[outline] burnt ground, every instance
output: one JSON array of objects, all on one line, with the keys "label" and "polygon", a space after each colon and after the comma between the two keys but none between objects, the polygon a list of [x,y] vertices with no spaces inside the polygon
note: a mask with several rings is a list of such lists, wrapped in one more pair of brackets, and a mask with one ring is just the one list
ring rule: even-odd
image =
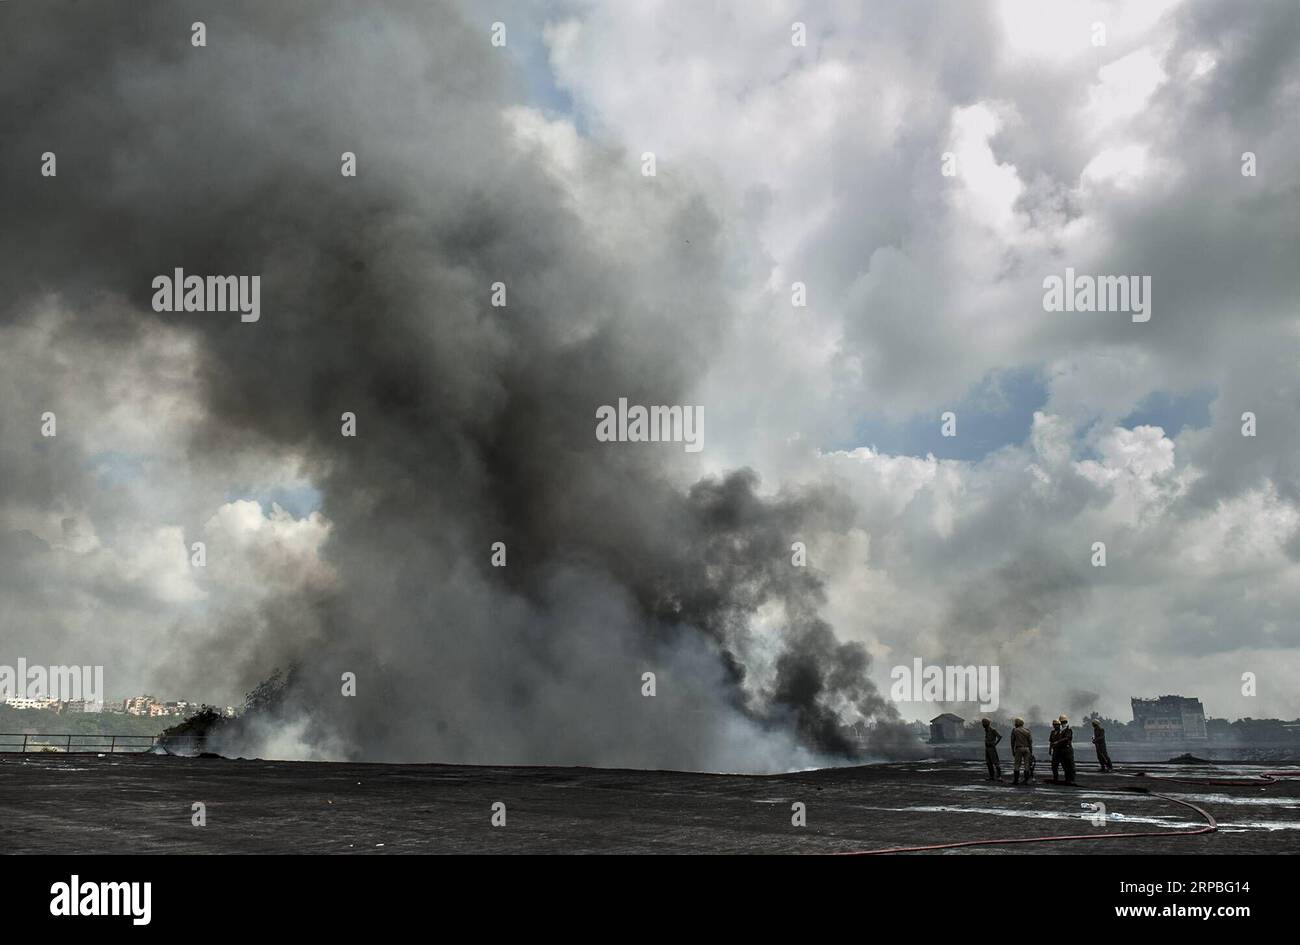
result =
[{"label": "burnt ground", "polygon": [[[628,770],[286,762],[123,755],[0,755],[0,850],[12,853],[822,853],[977,839],[1191,828],[1204,823],[1195,813],[1166,800],[1128,790],[1143,780],[1122,769],[1108,776],[1083,767],[1077,789],[1038,784],[1029,789],[986,782],[981,764],[956,760],[896,763],[768,776],[747,776]],[[1300,783],[1299,779],[1266,786],[1216,787],[1148,782],[1150,788],[1195,802],[1219,820],[1219,832],[1203,836],[1045,843],[948,851],[970,853],[1300,853]],[[1188,767],[1147,764],[1145,771],[1184,777],[1258,773],[1263,766]],[[1111,822],[1094,828],[1081,804],[1104,802]],[[491,806],[499,800],[508,807],[505,827],[490,826]],[[191,826],[191,804],[205,803],[207,826]],[[807,826],[791,826],[793,802],[806,804]]]}]

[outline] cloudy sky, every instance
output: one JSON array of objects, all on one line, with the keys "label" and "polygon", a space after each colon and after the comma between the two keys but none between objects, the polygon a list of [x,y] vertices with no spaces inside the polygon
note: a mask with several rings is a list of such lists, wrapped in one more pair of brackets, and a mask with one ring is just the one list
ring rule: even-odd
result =
[{"label": "cloudy sky", "polygon": [[[1092,710],[1127,721],[1130,696],[1197,695],[1211,716],[1300,716],[1300,415],[1300,239],[1300,7],[1291,2],[812,2],[567,2],[224,7],[219,16],[183,4],[6,3],[0,10],[0,204],[0,283],[0,662],[105,664],[108,693],[233,702],[272,668],[304,660],[334,686],[341,670],[372,666],[391,711],[429,710],[427,752],[462,760],[564,760],[759,769],[807,762],[822,709],[851,723],[877,705],[859,681],[834,680],[847,660],[886,693],[894,664],[998,664],[1004,710],[1037,714]],[[706,448],[594,443],[594,407],[620,398],[703,406]],[[263,318],[152,311],[150,279],[179,265],[194,273],[261,273]],[[1044,311],[1043,278],[1066,271],[1151,277],[1152,314]],[[640,670],[669,681],[663,717],[641,729]],[[647,747],[686,720],[708,733],[660,754]],[[347,717],[338,752],[377,738],[374,722]],[[803,700],[787,658],[808,655],[820,685]],[[794,540],[808,545],[808,574],[783,578]],[[512,549],[504,574],[487,567],[493,540]],[[344,410],[359,415],[355,441],[338,435]],[[488,306],[495,280],[510,288],[506,310]],[[358,154],[357,178],[339,175],[340,152]],[[930,718],[935,705],[901,704],[902,718]],[[207,544],[207,567],[190,564],[194,541]],[[191,22],[203,19],[207,46],[192,45]],[[57,176],[41,176],[43,153],[57,154]],[[41,436],[45,411],[57,415],[57,437]]]}]

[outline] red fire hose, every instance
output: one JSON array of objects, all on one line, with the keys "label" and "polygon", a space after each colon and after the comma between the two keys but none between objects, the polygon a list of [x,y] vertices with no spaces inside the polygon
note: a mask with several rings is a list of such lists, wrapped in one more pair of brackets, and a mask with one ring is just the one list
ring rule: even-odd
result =
[{"label": "red fire hose", "polygon": [[[1078,835],[1045,836],[1022,838],[970,840],[928,845],[893,847],[859,851],[842,851],[833,855],[873,855],[928,851],[953,848],[1051,842],[1156,837],[1191,836],[1211,833],[1217,830],[1217,823],[1211,814],[1196,804],[1173,796],[1156,793],[1143,788],[1132,788],[1132,790],[1170,801],[1194,810],[1205,819],[1206,825],[1190,830],[1127,832],[1113,832]],[[1187,784],[1219,786],[1245,786],[1273,784],[1282,779],[1300,777],[1300,770],[1285,771],[1266,771],[1253,778],[1229,779],[1178,779],[1137,772],[1135,776],[1156,780]]]},{"label": "red fire hose", "polygon": [[1255,776],[1248,778],[1196,779],[1183,779],[1152,775],[1144,771],[1136,772],[1136,776],[1154,780],[1184,784],[1218,786],[1252,786],[1272,784],[1282,779],[1300,777],[1300,771],[1267,771]]},{"label": "red fire hose", "polygon": [[1211,833],[1217,830],[1217,823],[1209,813],[1197,805],[1172,796],[1159,794],[1136,787],[1134,790],[1177,803],[1196,811],[1208,822],[1197,829],[1168,831],[1114,832],[1080,835],[1043,836],[1023,838],[974,840],[916,846],[894,847],[860,851],[844,851],[834,855],[872,855],[927,851],[963,847],[1009,845],[1018,844],[1065,841],[1157,837],[1188,836]]}]

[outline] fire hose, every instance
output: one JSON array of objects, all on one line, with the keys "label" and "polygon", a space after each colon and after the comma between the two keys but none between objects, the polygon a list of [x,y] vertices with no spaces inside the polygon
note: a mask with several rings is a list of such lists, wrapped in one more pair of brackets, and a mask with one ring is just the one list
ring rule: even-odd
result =
[{"label": "fire hose", "polygon": [[1176,803],[1195,811],[1205,819],[1206,824],[1194,829],[1167,831],[1111,832],[1080,835],[1059,835],[1004,839],[984,839],[915,846],[892,847],[859,851],[843,851],[833,855],[873,855],[928,851],[944,849],[981,846],[994,846],[1049,842],[1157,837],[1189,836],[1212,833],[1217,830],[1217,823],[1211,814],[1196,804],[1172,796],[1155,793],[1143,788],[1133,788],[1132,790]]},{"label": "fire hose", "polygon": [[1148,779],[1182,784],[1216,786],[1252,786],[1273,784],[1283,779],[1300,777],[1300,771],[1266,771],[1248,778],[1181,779],[1148,774],[1144,771],[1136,772],[1136,776]]},{"label": "fire hose", "polygon": [[[1217,823],[1211,814],[1196,804],[1173,796],[1158,793],[1137,786],[1131,790],[1173,802],[1196,811],[1207,823],[1195,829],[1168,831],[1112,832],[1078,835],[1041,836],[1024,838],[971,840],[927,845],[892,847],[859,851],[843,851],[833,855],[875,855],[926,851],[979,846],[993,846],[1068,841],[1185,836],[1208,834],[1217,831]],[[1300,770],[1285,771],[1266,771],[1251,778],[1225,778],[1181,779],[1148,774],[1144,771],[1136,772],[1135,777],[1184,784],[1218,786],[1250,786],[1274,784],[1283,779],[1300,777]]]}]

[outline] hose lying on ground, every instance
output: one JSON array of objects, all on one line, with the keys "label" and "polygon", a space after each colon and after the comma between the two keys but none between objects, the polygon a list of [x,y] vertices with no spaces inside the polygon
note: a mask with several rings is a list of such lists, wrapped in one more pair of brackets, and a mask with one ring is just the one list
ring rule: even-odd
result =
[{"label": "hose lying on ground", "polygon": [[1172,796],[1155,793],[1142,788],[1133,788],[1132,790],[1176,803],[1195,811],[1206,820],[1206,824],[1195,829],[1166,831],[1114,832],[1080,835],[1043,836],[1023,838],[974,840],[915,846],[894,847],[860,851],[843,851],[833,855],[873,855],[928,851],[963,847],[1008,845],[1062,841],[1078,841],[1135,838],[1188,836],[1212,833],[1217,830],[1217,823],[1207,811],[1195,804]]},{"label": "hose lying on ground", "polygon": [[1300,777],[1300,771],[1266,771],[1255,776],[1239,778],[1217,778],[1183,779],[1149,774],[1144,771],[1136,772],[1134,776],[1154,780],[1193,785],[1224,786],[1252,786],[1272,784],[1284,779]]},{"label": "hose lying on ground", "polygon": [[[1114,832],[1080,835],[1047,836],[1023,838],[961,841],[928,845],[883,848],[863,851],[842,851],[833,855],[871,855],[929,851],[963,847],[1008,845],[1059,841],[1188,836],[1212,833],[1217,830],[1217,824],[1212,815],[1196,804],[1179,798],[1150,791],[1144,788],[1136,787],[1131,790],[1168,800],[1194,810],[1206,820],[1206,824],[1193,830],[1126,832]],[[1136,777],[1184,784],[1218,786],[1252,786],[1273,784],[1283,779],[1300,777],[1300,768],[1286,771],[1266,771],[1250,778],[1182,779],[1149,774],[1143,771],[1134,773]]]}]

